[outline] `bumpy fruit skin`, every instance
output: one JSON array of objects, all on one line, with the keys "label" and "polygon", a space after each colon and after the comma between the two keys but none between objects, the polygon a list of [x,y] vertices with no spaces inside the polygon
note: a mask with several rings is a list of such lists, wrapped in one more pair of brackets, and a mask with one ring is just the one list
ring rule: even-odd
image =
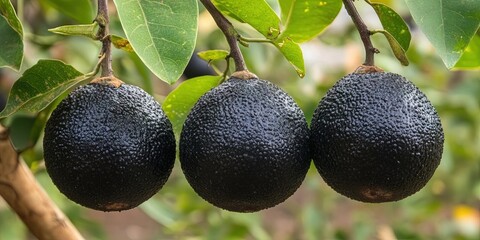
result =
[{"label": "bumpy fruit skin", "polygon": [[70,199],[86,207],[104,211],[117,211],[129,209],[137,206],[151,197],[162,187],[168,178],[174,165],[176,146],[171,124],[157,102],[149,95],[140,88],[125,84],[117,88],[101,84],[89,84],[78,88],[72,92],[58,106],[53,112],[46,125],[44,141],[44,153],[46,168],[51,178],[60,191]]},{"label": "bumpy fruit skin", "polygon": [[272,207],[282,202],[292,195],[301,184],[309,167],[311,161],[309,151],[309,130],[303,113],[291,97],[274,85],[266,81],[258,79],[243,80],[231,77],[229,80],[208,92],[198,101],[187,118],[182,130],[180,144],[180,160],[183,171],[188,181],[195,191],[204,199],[216,206],[230,211],[243,212],[253,212]]},{"label": "bumpy fruit skin", "polygon": [[444,136],[440,120],[434,108],[423,93],[408,80],[397,74],[383,73],[353,74],[347,75],[334,85],[321,101],[313,116],[311,134],[313,159],[318,171],[328,185],[338,192],[350,198],[365,202],[384,202],[400,200],[418,191],[425,186],[439,164],[442,155]]}]

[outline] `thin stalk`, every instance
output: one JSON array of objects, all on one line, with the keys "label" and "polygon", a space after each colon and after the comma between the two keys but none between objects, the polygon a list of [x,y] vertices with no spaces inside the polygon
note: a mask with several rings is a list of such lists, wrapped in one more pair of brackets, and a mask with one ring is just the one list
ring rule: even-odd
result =
[{"label": "thin stalk", "polygon": [[95,21],[97,21],[100,27],[97,38],[102,42],[102,47],[101,51],[100,56],[104,56],[104,57],[101,63],[102,70],[101,77],[109,77],[113,76],[111,52],[111,41],[109,35],[109,25],[108,4],[108,0],[98,0],[98,10],[97,15]]},{"label": "thin stalk", "polygon": [[248,71],[243,57],[238,44],[239,35],[233,26],[230,21],[229,22],[212,3],[210,0],[200,0],[200,1],[210,13],[218,26],[225,36],[230,48],[230,56],[234,59],[236,71]]},{"label": "thin stalk", "polygon": [[365,55],[366,53],[364,65],[369,66],[374,66],[374,54],[380,52],[373,45],[370,38],[371,34],[371,33],[366,25],[363,21],[358,12],[353,2],[355,0],[343,0],[343,1],[345,8],[352,19],[360,35],[362,41],[365,48]]}]

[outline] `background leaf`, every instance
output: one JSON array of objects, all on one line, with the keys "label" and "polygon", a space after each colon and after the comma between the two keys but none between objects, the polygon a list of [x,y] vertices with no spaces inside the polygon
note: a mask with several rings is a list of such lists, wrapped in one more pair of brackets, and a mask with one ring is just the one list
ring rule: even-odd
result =
[{"label": "background leaf", "polygon": [[168,95],[163,103],[163,109],[171,122],[174,128],[174,132],[178,134],[181,130],[184,122],[191,109],[201,96],[219,84],[222,77],[220,76],[200,76],[202,77],[193,78],[186,81],[181,84],[174,90]]},{"label": "background leaf", "polygon": [[116,5],[119,17],[127,37],[134,50],[151,71],[162,80],[168,83],[173,83],[180,77],[188,62],[194,50],[197,32],[198,5],[196,0],[186,0],[178,1],[174,0],[154,1],[128,0],[114,0]]},{"label": "background leaf", "polygon": [[1,224],[0,227],[0,239],[26,239],[28,236],[28,232],[26,227],[24,224],[16,214],[8,208],[4,209],[0,209],[0,221],[3,223],[9,223],[7,224]]},{"label": "background leaf", "polygon": [[480,25],[480,1],[476,0],[465,0],[461,1],[455,0],[432,0],[428,1],[406,0],[407,5],[411,13],[413,18],[420,28],[430,41],[435,48],[445,64],[449,68],[453,67],[462,55],[468,44]]},{"label": "background leaf", "polygon": [[23,36],[23,28],[17,16],[13,7],[13,6],[9,0],[0,0],[0,15],[4,16],[10,26],[18,33],[22,36]]},{"label": "background leaf", "polygon": [[47,5],[52,7],[62,13],[81,23],[91,23],[94,19],[94,9],[91,0],[78,0],[74,1],[68,0],[41,0],[41,2]]},{"label": "background leaf", "polygon": [[153,219],[158,222],[165,226],[169,226],[173,224],[174,222],[178,220],[178,216],[177,215],[170,207],[170,206],[163,204],[161,201],[154,197],[153,197],[143,203],[139,206],[144,212],[145,213]]},{"label": "background leaf", "polygon": [[226,11],[229,15],[233,15],[235,19],[236,19],[249,24],[264,36],[269,39],[275,39],[279,35],[280,29],[280,19],[269,5],[263,0],[251,0],[247,1],[229,0],[212,0],[218,9],[224,12]]},{"label": "background leaf", "polygon": [[5,109],[0,114],[0,118],[6,117],[20,110],[31,113],[38,112],[46,107],[60,95],[68,89],[90,77],[89,75],[84,75],[71,66],[57,60],[40,60],[37,64],[26,70],[21,78],[16,81],[11,89]]},{"label": "background leaf", "polygon": [[336,0],[325,0],[321,1],[309,0],[279,0],[282,12],[282,22],[285,27],[280,36],[285,36],[298,43],[301,43],[310,40],[321,33],[327,26],[331,24],[338,14],[342,6],[342,1]]},{"label": "background leaf", "polygon": [[34,146],[36,140],[34,136],[32,136],[32,132],[34,129],[36,120],[36,116],[24,115],[14,115],[13,118],[12,123],[9,127],[10,137],[12,143],[17,151],[21,151],[33,146]]},{"label": "background leaf", "polygon": [[375,33],[381,33],[386,37],[389,44],[396,58],[400,61],[402,65],[407,66],[409,65],[409,62],[406,56],[404,48],[401,45],[394,36],[387,31],[383,30],[378,30],[374,31],[371,32]]},{"label": "background leaf", "polygon": [[23,57],[23,44],[22,37],[9,25],[4,17],[0,16],[0,46],[2,46],[0,53],[0,67],[7,66],[12,68],[19,71],[22,61]]},{"label": "background leaf", "polygon": [[371,3],[371,5],[374,9],[378,16],[385,31],[387,31],[398,43],[402,47],[404,51],[407,51],[409,47],[411,39],[411,34],[407,25],[401,16],[389,7],[383,4],[375,3]]},{"label": "background leaf", "polygon": [[9,0],[0,0],[0,46],[2,46],[2,50],[0,52],[0,67],[7,66],[19,71],[23,58],[23,29],[21,23],[17,17],[13,7]]},{"label": "background leaf", "polygon": [[280,38],[282,39],[277,39],[274,43],[274,44],[280,51],[289,62],[295,69],[298,75],[302,78],[305,76],[305,69],[303,55],[300,45],[288,38]]},{"label": "background leaf", "polygon": [[455,69],[479,69],[480,67],[480,37],[478,34],[474,36],[465,50],[464,53],[460,59],[456,64],[454,68]]}]

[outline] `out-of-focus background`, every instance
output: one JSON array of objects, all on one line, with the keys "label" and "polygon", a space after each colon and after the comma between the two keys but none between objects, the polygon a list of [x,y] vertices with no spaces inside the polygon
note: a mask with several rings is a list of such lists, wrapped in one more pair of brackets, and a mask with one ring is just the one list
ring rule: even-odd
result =
[{"label": "out-of-focus background", "polygon": [[[367,204],[351,200],[338,194],[328,187],[312,165],[303,184],[291,198],[276,207],[256,213],[246,214],[232,213],[215,208],[196,195],[183,176],[178,160],[168,181],[158,194],[138,208],[118,213],[105,213],[84,208],[66,199],[52,183],[44,168],[41,139],[33,147],[22,152],[22,156],[50,196],[68,216],[87,239],[279,239],[378,239],[382,240],[401,239],[450,239],[467,240],[480,239],[480,71],[448,71],[426,38],[416,27],[403,1],[382,1],[400,13],[409,24],[412,32],[412,42],[408,54],[410,66],[404,67],[395,59],[383,36],[373,36],[374,45],[382,52],[376,55],[376,64],[384,70],[401,74],[416,84],[428,97],[440,115],[445,133],[445,143],[442,161],[431,180],[421,191],[399,202],[376,204]],[[307,71],[305,78],[300,79],[292,68],[273,46],[251,43],[248,48],[242,47],[249,69],[261,78],[274,82],[291,95],[303,110],[309,122],[319,101],[329,88],[344,75],[353,71],[363,62],[363,48],[358,33],[343,9],[333,24],[319,37],[302,45]],[[70,13],[61,12],[53,2],[48,0],[23,0],[22,19],[26,33],[24,70],[43,58],[58,58],[84,72],[90,72],[95,63],[100,47],[98,43],[79,37],[63,37],[50,33],[46,30],[60,25],[91,22],[93,13],[76,12],[74,3]],[[125,82],[153,90],[160,103],[176,85],[170,86],[155,78],[136,56],[119,50],[113,50],[114,73]],[[197,50],[229,49],[223,37],[208,13],[200,9]],[[34,239],[19,219],[0,197],[0,240],[21,239]],[[35,123],[36,116],[17,114],[3,123],[10,127],[15,146],[20,150],[29,145],[28,138],[31,130],[38,127]],[[19,74],[9,69],[0,69],[0,109],[9,89]],[[382,28],[374,12],[360,0],[356,5],[370,28]],[[200,72],[209,72],[206,64],[197,59],[188,70],[185,79]],[[124,36],[112,3],[111,10],[111,32]],[[256,32],[244,24],[233,23],[244,36],[256,36]],[[222,71],[226,65],[219,61],[213,65]],[[277,1],[269,1],[274,9],[278,9]]]}]

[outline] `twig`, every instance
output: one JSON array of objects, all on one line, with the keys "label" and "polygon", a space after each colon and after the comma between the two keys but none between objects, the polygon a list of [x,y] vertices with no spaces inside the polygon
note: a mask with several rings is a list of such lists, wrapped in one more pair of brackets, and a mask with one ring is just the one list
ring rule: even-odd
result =
[{"label": "twig", "polygon": [[365,55],[366,53],[364,65],[369,66],[374,66],[374,55],[375,53],[379,53],[379,50],[374,47],[370,39],[371,33],[368,29],[368,28],[363,21],[354,5],[353,0],[343,0],[344,6],[348,13],[351,17],[360,35],[360,36],[365,48]]},{"label": "twig", "polygon": [[236,71],[247,71],[247,68],[241,52],[237,41],[240,37],[231,23],[231,22],[226,19],[212,3],[210,0],[200,0],[202,3],[212,16],[215,21],[217,25],[224,34],[226,38],[230,48],[230,56],[234,59]]},{"label": "twig", "polygon": [[100,27],[97,38],[102,42],[102,48],[100,56],[104,55],[105,56],[101,64],[102,68],[101,77],[112,77],[113,73],[111,62],[112,62],[111,55],[111,40],[109,34],[109,25],[108,4],[108,0],[98,0],[98,8],[97,15],[95,21],[97,21]]},{"label": "twig", "polygon": [[36,181],[32,173],[25,163],[19,159],[19,155],[14,149],[10,142],[7,129],[0,125],[0,194],[10,206],[18,215],[29,229],[33,235],[39,239],[58,240],[73,240],[84,239],[78,231],[60,210],[49,198],[45,192]]}]

